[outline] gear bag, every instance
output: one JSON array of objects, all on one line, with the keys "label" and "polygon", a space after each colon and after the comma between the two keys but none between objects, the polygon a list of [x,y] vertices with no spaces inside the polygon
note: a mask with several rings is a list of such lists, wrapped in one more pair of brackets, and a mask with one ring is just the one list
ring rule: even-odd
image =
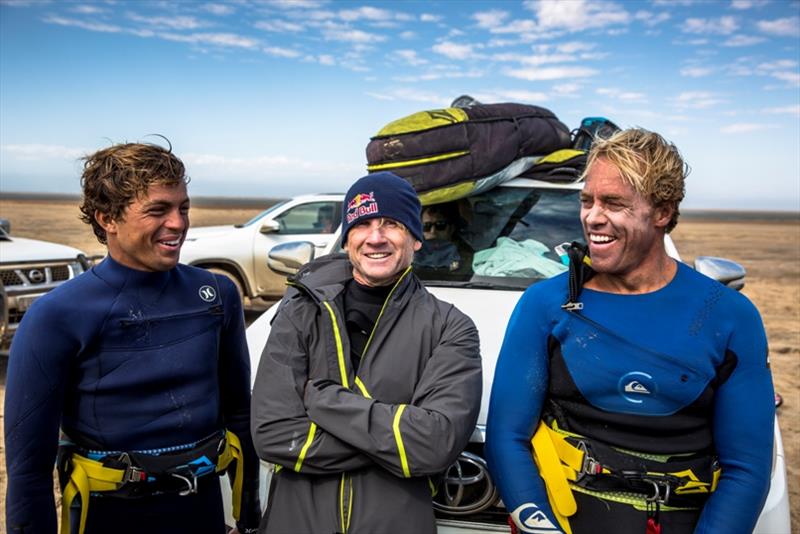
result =
[{"label": "gear bag", "polygon": [[389,123],[376,134],[367,145],[366,152],[369,172],[391,171],[408,180],[419,194],[423,204],[435,203],[424,198],[425,193],[438,192],[435,202],[454,200],[474,193],[476,189],[484,190],[517,176],[532,166],[543,156],[560,149],[569,148],[571,143],[569,129],[549,110],[538,106],[510,103],[476,104],[463,109],[455,107],[419,112]]}]

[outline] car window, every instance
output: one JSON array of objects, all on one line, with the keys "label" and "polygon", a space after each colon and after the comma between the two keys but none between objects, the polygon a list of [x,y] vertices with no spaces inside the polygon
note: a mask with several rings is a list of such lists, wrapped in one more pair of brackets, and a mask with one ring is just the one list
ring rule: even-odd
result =
[{"label": "car window", "polygon": [[341,202],[315,202],[298,205],[286,211],[275,218],[280,226],[278,233],[286,235],[303,234],[332,234],[338,226],[341,218]]},{"label": "car window", "polygon": [[500,187],[475,196],[444,204],[424,207],[423,212],[423,229],[425,237],[422,247],[414,256],[414,270],[427,285],[465,285],[476,287],[523,289],[537,280],[552,277],[566,270],[566,264],[555,248],[562,243],[583,240],[579,216],[579,191],[559,189]]},{"label": "car window", "polygon": [[277,203],[271,206],[266,210],[261,212],[257,215],[245,223],[240,226],[244,227],[249,226],[258,222],[264,217],[275,211],[279,208],[286,204],[289,200],[285,200]]}]

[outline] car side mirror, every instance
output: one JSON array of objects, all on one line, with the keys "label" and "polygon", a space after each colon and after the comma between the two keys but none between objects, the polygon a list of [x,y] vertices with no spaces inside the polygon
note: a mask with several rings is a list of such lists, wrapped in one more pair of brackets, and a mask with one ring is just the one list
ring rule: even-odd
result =
[{"label": "car side mirror", "polygon": [[277,233],[280,229],[280,223],[276,221],[272,220],[268,220],[264,222],[259,230],[261,234],[266,234]]},{"label": "car side mirror", "polygon": [[723,284],[736,290],[741,290],[745,284],[746,269],[738,263],[727,259],[709,256],[699,256],[695,258],[695,269],[699,272],[716,280]]},{"label": "car side mirror", "polygon": [[2,229],[6,234],[10,235],[11,231],[11,225],[9,220],[5,218],[0,218],[0,229]]},{"label": "car side mirror", "polygon": [[293,275],[306,263],[314,259],[315,249],[313,243],[305,241],[283,243],[275,246],[269,251],[267,262],[268,267],[275,272],[282,275]]}]

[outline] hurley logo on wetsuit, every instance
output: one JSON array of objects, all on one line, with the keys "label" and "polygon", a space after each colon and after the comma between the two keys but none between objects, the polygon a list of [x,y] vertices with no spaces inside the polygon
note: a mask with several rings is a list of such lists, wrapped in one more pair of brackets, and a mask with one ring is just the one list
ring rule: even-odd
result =
[{"label": "hurley logo on wetsuit", "polygon": [[211,302],[215,300],[216,296],[216,290],[212,287],[208,285],[203,285],[205,286],[200,287],[198,293],[201,299],[206,302]]}]

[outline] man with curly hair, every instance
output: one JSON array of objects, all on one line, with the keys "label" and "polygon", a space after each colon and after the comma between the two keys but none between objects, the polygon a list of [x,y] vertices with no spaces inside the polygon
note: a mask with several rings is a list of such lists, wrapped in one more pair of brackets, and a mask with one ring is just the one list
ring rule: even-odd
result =
[{"label": "man with curly hair", "polygon": [[510,320],[496,370],[488,415],[487,460],[513,524],[521,532],[659,534],[752,532],[768,491],[773,434],[774,403],[765,332],[758,311],[745,296],[695,271],[667,254],[664,237],[677,223],[687,168],[676,147],[654,132],[632,128],[595,141],[588,157],[580,213],[588,248],[574,243],[570,251],[570,272],[534,285],[523,294]]},{"label": "man with curly hair", "polygon": [[11,346],[5,402],[5,439],[8,476],[7,527],[11,533],[55,533],[57,525],[52,487],[53,465],[57,464],[62,491],[61,533],[225,533],[219,474],[226,470],[233,486],[233,508],[239,533],[255,531],[259,521],[258,464],[249,431],[250,371],[241,303],[236,289],[227,278],[177,263],[189,224],[188,180],[183,163],[171,151],[152,144],[128,143],[111,146],[84,158],[82,218],[108,250],[108,256],[96,266],[38,299],[25,315]]}]

